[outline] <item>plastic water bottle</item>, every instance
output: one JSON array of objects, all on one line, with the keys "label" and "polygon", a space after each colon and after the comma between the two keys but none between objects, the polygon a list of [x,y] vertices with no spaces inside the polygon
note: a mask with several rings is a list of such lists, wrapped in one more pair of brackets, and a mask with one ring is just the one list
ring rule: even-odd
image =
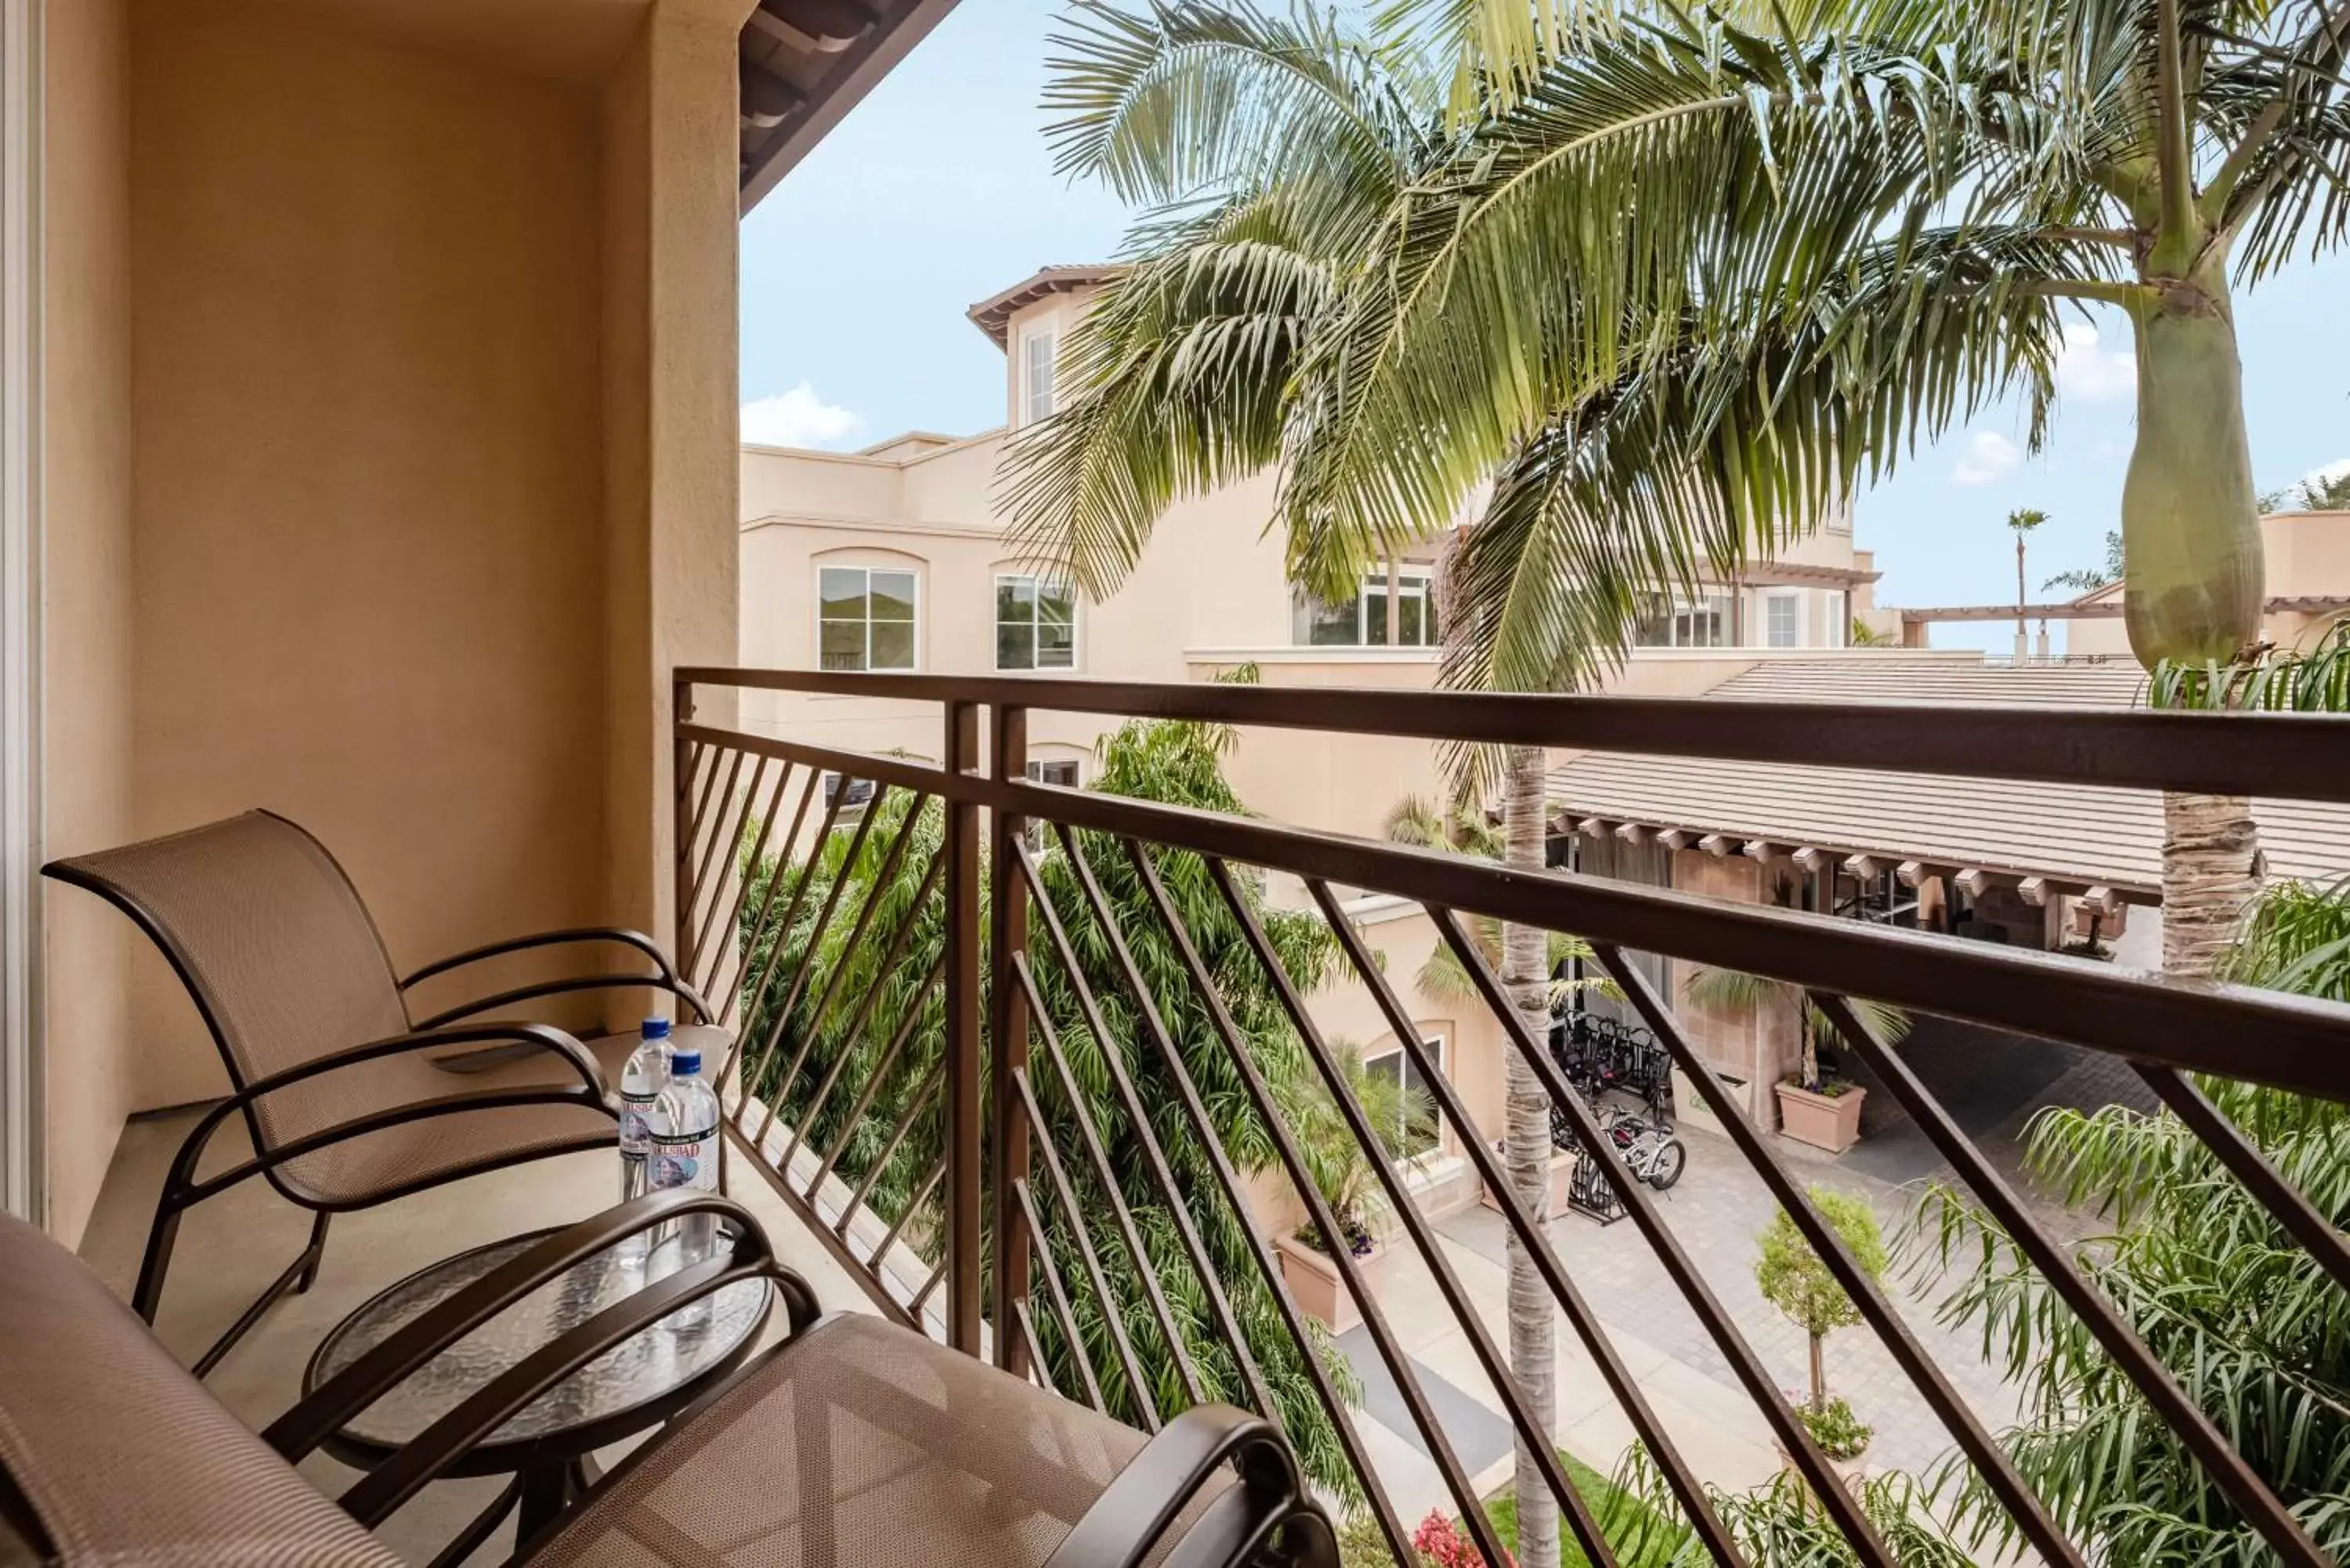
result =
[{"label": "plastic water bottle", "polygon": [[[650,1190],[649,1161],[651,1151],[651,1132],[657,1100],[671,1077],[671,1023],[664,1018],[649,1018],[642,1023],[640,1045],[626,1061],[621,1074],[619,1142],[620,1163],[620,1201],[624,1203]],[[653,1232],[642,1231],[621,1241],[616,1253],[623,1264],[640,1268],[653,1243]]]},{"label": "plastic water bottle", "polygon": [[[671,1052],[671,1079],[657,1099],[650,1134],[650,1182],[655,1189],[681,1189],[715,1193],[719,1185],[719,1125],[721,1110],[717,1096],[702,1075],[701,1052],[694,1046],[681,1046]],[[674,1270],[683,1270],[714,1255],[718,1241],[716,1215],[705,1212],[684,1217],[670,1233],[673,1237]],[[706,1321],[709,1303],[705,1300],[680,1314],[681,1326]]]}]

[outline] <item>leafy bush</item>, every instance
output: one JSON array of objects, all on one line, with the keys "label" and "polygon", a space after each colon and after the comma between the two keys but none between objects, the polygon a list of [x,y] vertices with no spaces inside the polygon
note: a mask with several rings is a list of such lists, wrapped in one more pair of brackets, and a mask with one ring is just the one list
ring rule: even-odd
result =
[{"label": "leafy bush", "polygon": [[[1856,1305],[1783,1210],[1760,1236],[1761,1252],[1754,1273],[1762,1296],[1804,1330],[1809,1337],[1810,1413],[1824,1414],[1828,1405],[1823,1346],[1827,1334],[1862,1322]],[[1872,1281],[1882,1280],[1889,1262],[1875,1213],[1866,1199],[1814,1184],[1808,1190],[1812,1204],[1838,1236],[1864,1274]],[[1865,1444],[1868,1428],[1858,1428]]]},{"label": "leafy bush", "polygon": [[1796,1413],[1827,1459],[1842,1461],[1856,1459],[1866,1448],[1873,1435],[1873,1428],[1859,1420],[1844,1397],[1831,1397],[1817,1410],[1806,1405]]}]

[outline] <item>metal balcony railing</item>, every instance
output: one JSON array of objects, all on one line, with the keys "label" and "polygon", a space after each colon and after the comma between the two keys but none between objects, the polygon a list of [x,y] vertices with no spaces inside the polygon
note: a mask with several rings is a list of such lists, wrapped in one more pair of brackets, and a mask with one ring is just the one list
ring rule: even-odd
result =
[{"label": "metal balcony railing", "polygon": [[[2334,1282],[2350,1289],[2345,1241],[2187,1076],[2210,1074],[2334,1099],[2350,1098],[2350,1007],[1568,873],[1520,874],[1478,859],[1028,780],[1031,711],[1680,755],[2350,801],[2350,722],[2295,717],[1739,703],[701,670],[676,673],[677,943],[686,970],[740,1034],[722,1077],[736,1162],[757,1168],[889,1314],[1147,1428],[1206,1397],[1321,1424],[1399,1561],[1411,1535],[1364,1446],[1348,1366],[1296,1304],[1248,1199],[1255,1172],[1287,1180],[1359,1308],[1367,1338],[1480,1551],[1504,1560],[1461,1459],[1321,1189],[1272,1066],[1294,1067],[1366,1150],[1385,1147],[1309,1003],[1324,979],[1363,987],[1634,1432],[1700,1547],[1719,1563],[1742,1561],[1705,1487],[1610,1342],[1536,1209],[1468,1110],[1342,903],[1361,891],[1420,906],[1578,1150],[1609,1150],[1595,1112],[1513,1005],[1471,922],[1513,920],[1580,938],[1831,1272],[2031,1549],[2050,1564],[2087,1559],[1710,1069],[1632,953],[1738,969],[1804,987],[1862,1063],[2282,1563],[2326,1563],[2299,1521],[1914,1072],[1866,1025],[1851,996],[2040,1038],[2122,1059]],[[1605,1153],[1596,1168],[1857,1561],[1893,1558],[1643,1183]],[[942,766],[696,722],[697,697],[753,691],[849,695],[924,705]],[[1402,1242],[1418,1255],[1592,1563],[1615,1561],[1396,1162],[1368,1161]],[[1326,925],[1315,973],[1295,973],[1298,913],[1267,907],[1264,872],[1295,877]]]}]

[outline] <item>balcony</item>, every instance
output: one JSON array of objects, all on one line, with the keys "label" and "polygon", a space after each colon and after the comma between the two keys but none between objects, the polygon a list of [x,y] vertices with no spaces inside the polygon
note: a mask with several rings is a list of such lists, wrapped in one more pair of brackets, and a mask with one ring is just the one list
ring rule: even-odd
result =
[{"label": "balcony", "polygon": [[[2335,1098],[2350,1086],[2350,1005],[2171,980],[2092,961],[1561,871],[1515,874],[1485,860],[1118,793],[1121,766],[1176,768],[1216,753],[1222,730],[1186,729],[1187,744],[1109,752],[1094,788],[1034,783],[1021,766],[1032,711],[1222,727],[1310,744],[1333,732],[1842,766],[2116,787],[2350,801],[2350,724],[2285,717],[1752,704],[824,674],[702,668],[676,673],[676,954],[738,1035],[723,1074],[733,1194],[753,1204],[828,1307],[870,1309],[1148,1429],[1204,1398],[1275,1414],[1369,1546],[1399,1554],[1431,1512],[1499,1562],[1490,1500],[1513,1483],[1546,1486],[1593,1562],[1615,1555],[1588,1475],[1643,1452],[1651,1504],[1721,1563],[1745,1562],[1721,1498],[1794,1475],[1856,1562],[1894,1562],[1885,1526],[1798,1414],[1805,1337],[1765,1303],[1753,1281],[1754,1232],[1782,1208],[1854,1303],[1862,1326],[1833,1342],[1834,1380],[1877,1430],[1872,1466],[1918,1474],[1957,1464],[2040,1561],[2097,1561],[2092,1536],[2028,1483],[2002,1437],[2027,1405],[2025,1386],[1984,1356],[1979,1330],[1939,1319],[1954,1285],[1873,1277],[1806,1191],[1814,1180],[1874,1200],[1889,1231],[1914,1199],[1759,1130],[1677,1015],[1656,961],[1750,971],[1800,987],[1825,1014],[1847,1068],[1903,1115],[1947,1181],[2013,1241],[2016,1277],[2043,1281],[2169,1438],[2210,1475],[2237,1527],[2292,1563],[2328,1562],[2237,1439],[2209,1417],[2073,1249],[2095,1219],[2017,1178],[2012,1141],[1955,1093],[1928,1031],[1896,1049],[1856,998],[2063,1056],[2110,1096],[2169,1109],[2282,1249],[2350,1285],[2342,1234],[2237,1131],[2189,1074]],[[256,1421],[285,1407],[309,1345],[380,1285],[458,1247],[590,1211],[608,1200],[610,1163],[585,1154],[493,1175],[343,1220],[318,1289],[284,1303],[214,1374],[213,1387]],[[1689,1168],[1669,1191],[1636,1179],[1602,1125],[1623,1094],[1574,1084],[1570,1024],[1538,1036],[1513,1004],[1485,932],[1504,919],[1568,935],[1676,1069]],[[252,1186],[192,1220],[160,1332],[192,1355],[298,1243],[302,1219]],[[708,722],[757,689],[889,698],[935,721],[941,767]],[[126,1285],[152,1189],[180,1128],[170,1116],[133,1125],[83,1249]],[[393,1540],[421,1556],[480,1501],[447,1482],[400,1515]],[[1515,1091],[1553,1136],[1534,1159],[1496,1152]],[[1462,988],[1438,1041],[1419,963],[1440,949]],[[1530,1391],[1512,1370],[1540,1331],[1554,1338],[1556,1392]],[[1354,1065],[1384,1029],[1395,1085]]]}]

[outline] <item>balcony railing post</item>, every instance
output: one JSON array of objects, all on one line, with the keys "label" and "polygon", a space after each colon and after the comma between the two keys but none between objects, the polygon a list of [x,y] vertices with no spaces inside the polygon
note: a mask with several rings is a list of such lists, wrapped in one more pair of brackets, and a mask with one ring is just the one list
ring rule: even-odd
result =
[{"label": "balcony railing post", "polygon": [[[973,1355],[981,1355],[983,1288],[982,1234],[982,1034],[980,833],[977,804],[950,795],[945,799],[946,963],[945,992],[947,1283],[946,1324],[949,1345]],[[949,774],[972,774],[979,763],[978,705],[964,701],[946,704],[944,757]]]},{"label": "balcony railing post", "polygon": [[673,911],[670,949],[671,955],[681,955],[687,940],[692,900],[691,868],[692,831],[691,788],[694,748],[681,732],[693,718],[693,683],[681,678],[672,680],[673,865]]},{"label": "balcony railing post", "polygon": [[[1028,915],[1025,884],[1014,874],[1014,846],[1027,824],[1016,814],[993,813],[989,948],[993,1176],[992,1191],[995,1266],[993,1303],[997,1364],[1008,1371],[1026,1373],[1026,1347],[1009,1330],[1016,1306],[1030,1294],[1031,1248],[1016,1186],[1029,1175],[1028,1127],[1013,1079],[1028,1061],[1029,1023],[1024,996],[1012,975],[1013,957],[1026,949]],[[992,776],[1000,782],[1025,777],[1026,711],[999,703],[991,709]]]}]

